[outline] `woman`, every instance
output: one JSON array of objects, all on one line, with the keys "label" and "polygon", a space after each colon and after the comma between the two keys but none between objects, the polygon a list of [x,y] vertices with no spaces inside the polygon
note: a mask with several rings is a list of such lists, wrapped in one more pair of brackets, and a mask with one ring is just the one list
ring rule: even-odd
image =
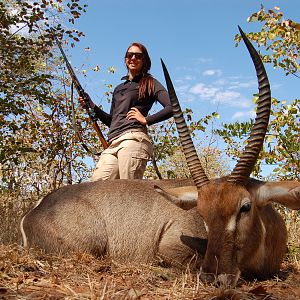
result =
[{"label": "woman", "polygon": [[[167,91],[158,81],[149,74],[151,65],[151,61],[146,48],[141,43],[132,43],[128,48],[125,55],[125,63],[128,71],[127,75],[121,79],[125,81],[117,86],[113,93],[110,115],[106,113],[93,103],[91,105],[99,119],[109,127],[108,139],[109,147],[103,151],[92,175],[91,181],[101,179],[142,179],[147,163],[151,156],[153,151],[153,147],[150,139],[147,133],[147,126],[154,124],[167,119],[172,116],[172,109]],[[159,111],[151,116],[147,114],[156,100],[164,107]],[[84,105],[84,100],[79,98],[81,105]]]}]

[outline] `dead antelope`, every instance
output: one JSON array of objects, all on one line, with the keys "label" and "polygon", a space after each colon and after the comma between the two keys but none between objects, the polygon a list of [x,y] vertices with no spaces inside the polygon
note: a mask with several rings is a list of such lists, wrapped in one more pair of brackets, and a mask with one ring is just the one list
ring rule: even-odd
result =
[{"label": "dead antelope", "polygon": [[[214,274],[232,274],[231,282],[236,281],[240,273],[258,276],[269,276],[278,270],[286,249],[286,229],[283,221],[269,203],[274,201],[295,209],[300,209],[300,184],[295,182],[266,183],[254,180],[249,177],[261,148],[267,128],[270,109],[270,91],[266,73],[258,55],[246,38],[246,43],[257,70],[260,94],[256,120],[246,150],[229,177],[212,181],[208,180],[199,161],[184,122],[175,92],[166,69],[164,68],[169,91],[173,104],[175,117],[183,146],[196,188],[190,187],[173,188],[188,184],[179,180],[162,181],[130,180],[99,181],[63,187],[46,196],[39,204],[25,215],[20,223],[24,246],[41,248],[48,252],[65,253],[72,251],[88,252],[98,256],[108,255],[113,259],[126,262],[147,262],[155,260],[159,257],[170,264],[185,265],[197,254],[196,265],[202,264],[202,255],[206,252],[202,268],[203,272]],[[187,207],[197,199],[198,206],[188,210],[178,207],[168,200],[177,201],[180,205]],[[206,233],[205,225],[208,231],[208,246]],[[187,206],[185,200],[191,201]],[[160,188],[153,189],[158,184]]]},{"label": "dead antelope", "polygon": [[119,262],[151,262],[159,260],[171,265],[186,267],[193,258],[193,263],[199,264],[204,255],[207,242],[204,224],[196,209],[185,211],[167,200],[154,190],[154,183],[164,187],[187,185],[187,180],[161,180],[157,181],[139,180],[122,180],[100,181],[77,184],[63,187],[49,194],[34,208],[25,215],[21,222],[21,229],[24,247],[37,247],[43,249],[47,252],[54,253],[86,252],[98,256],[108,256]]},{"label": "dead antelope", "polygon": [[[174,116],[184,151],[196,188],[187,187],[164,190],[157,187],[157,191],[180,206],[188,208],[195,206],[205,223],[208,235],[208,245],[202,267],[203,277],[208,280],[217,275],[226,274],[221,276],[228,283],[234,284],[239,277],[240,273],[252,277],[263,278],[268,277],[278,272],[287,248],[287,232],[283,219],[272,207],[271,203],[275,202],[296,210],[300,209],[300,183],[291,181],[275,182],[264,182],[249,178],[262,147],[267,129],[270,114],[271,100],[270,88],[266,72],[260,57],[243,32],[239,28],[243,39],[252,58],[257,74],[259,89],[259,99],[257,105],[257,115],[246,147],[229,177],[213,180],[208,180],[199,160],[186,125],[175,91],[164,63],[162,62],[167,85],[173,108]],[[193,205],[191,200],[195,200]]]}]

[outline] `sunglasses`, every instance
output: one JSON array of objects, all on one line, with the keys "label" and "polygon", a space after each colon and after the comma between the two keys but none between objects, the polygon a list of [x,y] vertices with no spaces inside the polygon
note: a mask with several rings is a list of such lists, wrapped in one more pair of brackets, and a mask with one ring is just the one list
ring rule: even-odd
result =
[{"label": "sunglasses", "polygon": [[138,60],[142,59],[143,57],[143,53],[137,52],[127,52],[126,54],[126,58],[128,59],[132,59],[134,57]]}]

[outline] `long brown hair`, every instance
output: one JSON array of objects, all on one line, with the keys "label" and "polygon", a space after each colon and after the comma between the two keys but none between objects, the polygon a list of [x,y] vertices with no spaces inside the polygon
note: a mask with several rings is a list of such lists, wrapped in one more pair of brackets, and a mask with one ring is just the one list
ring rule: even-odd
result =
[{"label": "long brown hair", "polygon": [[146,97],[146,95],[150,96],[154,94],[154,81],[152,76],[149,72],[149,71],[151,67],[151,60],[149,56],[148,52],[145,46],[140,43],[136,42],[134,42],[128,47],[126,52],[125,54],[125,58],[126,60],[126,55],[130,47],[135,46],[139,48],[143,54],[143,58],[142,59],[143,63],[142,72],[142,77],[140,81],[139,90],[139,99],[142,99]]}]

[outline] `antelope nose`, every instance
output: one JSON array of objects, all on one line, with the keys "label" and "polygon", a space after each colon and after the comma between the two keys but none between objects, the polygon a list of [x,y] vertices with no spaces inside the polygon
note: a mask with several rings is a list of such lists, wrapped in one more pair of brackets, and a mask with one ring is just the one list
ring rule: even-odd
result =
[{"label": "antelope nose", "polygon": [[205,282],[206,283],[211,283],[215,282],[216,278],[217,277],[213,274],[207,273],[201,273],[200,277],[201,281]]},{"label": "antelope nose", "polygon": [[225,273],[218,275],[217,280],[218,285],[224,287],[235,287],[237,283],[240,276],[240,273],[236,274],[223,274]]},{"label": "antelope nose", "polygon": [[204,273],[200,275],[200,277],[201,281],[212,284],[216,286],[225,287],[235,287],[238,281],[239,277],[239,275],[227,274],[223,273],[218,275],[206,273]]},{"label": "antelope nose", "polygon": [[208,283],[211,283],[218,286],[227,287],[235,287],[240,277],[241,272],[240,271],[239,269],[235,270],[237,271],[233,273],[235,274],[220,273],[222,274],[210,273],[205,273],[201,267],[200,270],[200,277],[201,281]]},{"label": "antelope nose", "polygon": [[213,273],[210,273],[203,269],[203,265],[200,269],[200,277],[201,281],[208,283],[211,283],[215,281],[216,277],[217,276]]}]

